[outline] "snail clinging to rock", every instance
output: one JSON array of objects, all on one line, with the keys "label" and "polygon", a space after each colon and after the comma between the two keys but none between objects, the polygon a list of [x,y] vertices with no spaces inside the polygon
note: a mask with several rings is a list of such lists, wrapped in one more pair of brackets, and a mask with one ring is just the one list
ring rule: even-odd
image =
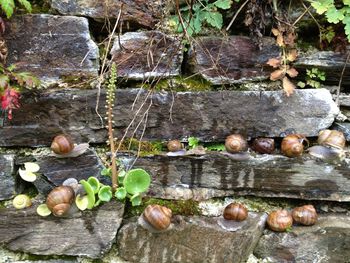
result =
[{"label": "snail clinging to rock", "polygon": [[164,231],[168,229],[171,223],[172,211],[168,208],[164,206],[163,206],[155,204],[151,205],[148,205],[145,209],[142,215],[140,216],[138,221],[141,226],[146,229],[152,232],[156,233]]},{"label": "snail clinging to rock", "polygon": [[53,152],[54,156],[58,157],[59,158],[76,157],[82,154],[88,149],[89,145],[88,143],[83,143],[76,145],[73,142],[72,138],[68,135],[64,134],[61,134],[56,136],[53,140],[51,144],[51,149]]}]

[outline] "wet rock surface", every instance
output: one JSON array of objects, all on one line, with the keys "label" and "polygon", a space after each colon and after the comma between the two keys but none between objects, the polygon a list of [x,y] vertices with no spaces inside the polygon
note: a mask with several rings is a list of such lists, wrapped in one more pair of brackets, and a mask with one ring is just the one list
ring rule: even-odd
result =
[{"label": "wet rock surface", "polygon": [[278,47],[273,44],[273,38],[268,38],[264,39],[262,48],[260,50],[258,45],[251,38],[242,36],[230,36],[226,38],[218,37],[205,37],[197,38],[190,53],[190,64],[192,72],[200,75],[205,79],[216,85],[225,84],[240,83],[255,80],[259,80],[268,79],[271,71],[266,63],[269,58],[278,57],[280,51]]},{"label": "wet rock surface", "polygon": [[[339,110],[333,101],[330,93],[327,89],[297,90],[291,97],[286,97],[283,91],[249,92],[226,91],[216,92],[156,92],[149,94],[146,90],[134,89],[116,91],[116,105],[114,109],[115,136],[121,138],[133,118],[137,115],[129,130],[128,136],[132,134],[144,115],[148,112],[147,127],[143,136],[143,140],[186,139],[190,136],[194,136],[203,141],[224,141],[227,135],[238,132],[244,135],[253,137],[264,136],[277,137],[282,136],[286,131],[299,133],[309,136],[317,136],[319,131],[330,126]],[[68,133],[78,142],[104,143],[107,138],[107,133],[101,120],[95,112],[97,90],[66,90],[51,92],[44,92],[39,95],[31,94],[23,95],[21,108],[14,112],[13,120],[0,129],[0,146],[30,146],[49,145],[53,137],[60,133]],[[99,112],[103,115],[105,111],[104,105],[105,95],[102,91],[100,99]],[[136,133],[136,137],[143,133],[140,127]]]},{"label": "wet rock surface", "polygon": [[126,223],[120,230],[117,241],[120,257],[130,262],[147,262],[179,262],[183,263],[188,262],[245,262],[260,236],[267,216],[263,214],[250,213],[247,220],[239,223],[235,231],[230,232],[221,227],[218,222],[221,218],[189,217],[184,217],[178,216],[177,220],[167,232],[154,234],[144,229],[137,223],[135,218],[126,222]]},{"label": "wet rock surface", "polygon": [[102,182],[107,184],[111,183],[110,182],[109,178],[105,176],[101,176],[100,172],[104,167],[99,158],[94,150],[89,150],[85,153],[77,157],[71,158],[58,158],[54,156],[37,156],[36,161],[40,167],[40,172],[42,178],[33,182],[36,187],[40,193],[46,194],[55,186],[61,185],[63,181],[69,178],[75,178],[79,181],[83,179],[87,179],[91,176],[98,178]]},{"label": "wet rock surface", "polygon": [[[350,201],[350,170],[346,162],[336,165],[312,159],[306,155],[302,158],[289,158],[279,155],[257,155],[254,159],[251,155],[247,161],[237,161],[221,153],[213,153],[202,156],[169,157],[165,156],[141,157],[136,161],[135,166],[140,167],[150,172],[152,176],[152,182],[149,195],[169,199],[192,199],[200,200],[229,195],[251,195],[263,197],[280,197],[315,200]],[[124,163],[133,163],[133,157],[124,157]]]},{"label": "wet rock surface", "polygon": [[180,70],[183,57],[182,46],[180,39],[174,37],[168,36],[163,33],[156,31],[149,31],[147,32],[132,32],[126,33],[118,38],[116,38],[111,51],[112,59],[116,64],[118,76],[133,79],[141,80],[152,77],[163,77],[176,76],[180,74]]},{"label": "wet rock surface", "polygon": [[12,198],[15,194],[15,186],[14,167],[14,155],[10,154],[0,154],[0,201]]},{"label": "wet rock surface", "polygon": [[254,251],[254,255],[259,258],[268,260],[268,262],[312,262],[321,263],[336,262],[347,262],[350,258],[350,221],[349,216],[338,214],[331,214],[327,215],[321,215],[317,223],[313,226],[293,226],[292,232],[286,233],[275,233],[269,230],[265,231],[257,246]]},{"label": "wet rock surface", "polygon": [[64,81],[67,78],[72,78],[83,79],[97,77],[99,68],[99,53],[97,45],[92,40],[89,31],[88,18],[67,16],[65,17],[42,14],[36,15],[25,15],[12,18],[10,23],[6,24],[6,31],[5,38],[8,46],[9,52],[8,64],[17,63],[17,71],[28,71],[40,78],[44,82],[48,83]]},{"label": "wet rock surface", "polygon": [[0,209],[0,244],[13,251],[19,251],[39,255],[57,255],[84,256],[92,258],[102,257],[103,253],[107,252],[111,247],[114,241],[124,213],[124,205],[119,202],[111,202],[89,211],[79,212],[71,218],[59,218],[52,216],[43,218],[36,214],[36,205],[30,208],[23,210],[17,210],[10,208],[4,209]]},{"label": "wet rock surface", "polygon": [[134,1],[128,0],[115,0],[109,1],[97,0],[87,0],[83,1],[75,0],[50,0],[51,8],[57,12],[64,15],[71,15],[84,16],[96,19],[104,19],[107,17],[111,19],[116,19],[122,8],[121,17],[124,22],[132,22],[146,27],[151,28],[157,23],[162,14],[161,13],[163,6],[161,1],[152,1],[138,0]]}]

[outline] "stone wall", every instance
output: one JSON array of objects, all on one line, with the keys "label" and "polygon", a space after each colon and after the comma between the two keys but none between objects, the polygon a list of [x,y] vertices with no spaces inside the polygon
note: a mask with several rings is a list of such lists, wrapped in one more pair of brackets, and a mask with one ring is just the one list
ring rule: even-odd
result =
[{"label": "stone wall", "polygon": [[[333,100],[334,89],[328,86],[320,89],[299,89],[289,98],[280,90],[280,86],[268,81],[272,69],[265,64],[269,58],[278,56],[280,51],[271,37],[264,37],[259,45],[249,37],[234,35],[197,37],[188,51],[183,49],[181,36],[169,33],[161,27],[164,16],[173,9],[171,1],[116,0],[107,2],[103,1],[51,0],[49,14],[18,15],[7,21],[5,37],[9,51],[8,64],[17,63],[17,70],[30,72],[41,78],[43,89],[22,93],[20,108],[14,111],[12,120],[5,120],[0,130],[0,201],[0,262],[28,262],[34,258],[46,262],[78,262],[82,260],[99,259],[104,262],[256,262],[253,256],[273,262],[301,262],[317,249],[316,262],[340,262],[339,254],[349,258],[350,219],[347,215],[350,210],[350,171],[347,160],[338,164],[326,163],[312,158],[306,154],[302,158],[290,159],[281,155],[279,150],[269,156],[251,153],[238,160],[219,152],[172,157],[161,151],[157,155],[138,157],[129,152],[118,155],[124,165],[145,168],[152,176],[152,183],[146,197],[181,201],[193,200],[203,209],[197,214],[176,214],[168,232],[155,234],[144,230],[138,223],[133,209],[123,203],[111,202],[87,212],[78,212],[69,218],[39,217],[34,210],[50,190],[71,176],[82,180],[94,175],[108,185],[109,180],[99,175],[109,154],[105,152],[107,135],[104,120],[105,89],[98,84],[102,64],[100,56],[103,43],[98,40],[103,34],[105,17],[113,23],[120,13],[125,32],[114,38],[109,57],[117,65],[120,88],[116,92],[116,101],[114,109],[115,137],[119,139],[123,136],[164,143],[171,139],[179,139],[186,143],[191,135],[203,142],[222,143],[230,133],[240,133],[250,139],[261,136],[275,137],[278,148],[282,136],[289,133],[301,133],[312,139],[321,130],[333,126],[344,131],[350,140],[349,124],[335,121],[339,116],[339,108]],[[285,198],[290,210],[294,204],[313,203],[322,214],[316,226],[311,228],[294,226],[292,233],[275,233],[265,228],[266,214],[270,209],[251,207],[248,220],[231,227],[226,226],[221,214],[228,201],[240,197],[248,203],[253,198],[266,198],[275,208],[282,207],[277,198]],[[302,73],[307,68],[318,67],[327,71],[327,85],[337,84],[347,56],[329,51],[301,55],[294,66]],[[69,133],[77,143],[90,142],[90,148],[84,155],[74,158],[57,159],[48,148],[53,137],[61,133]],[[33,184],[23,183],[17,171],[26,161],[36,161],[40,166],[40,177]],[[32,206],[24,210],[15,210],[11,204],[12,197],[29,189],[36,192]],[[350,70],[344,70],[342,92],[350,85]],[[343,93],[340,100],[344,114],[349,106],[347,95]],[[314,241],[310,247],[296,245],[306,238]],[[340,242],[339,253],[334,251],[332,237]],[[216,209],[216,213],[206,211],[207,204]],[[195,81],[188,81],[193,74]],[[14,254],[8,251],[26,252]]]}]

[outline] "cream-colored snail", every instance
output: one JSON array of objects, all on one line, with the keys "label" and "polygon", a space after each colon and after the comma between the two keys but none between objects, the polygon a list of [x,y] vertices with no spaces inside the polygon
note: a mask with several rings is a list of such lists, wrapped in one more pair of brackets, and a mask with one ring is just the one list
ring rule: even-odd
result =
[{"label": "cream-colored snail", "polygon": [[19,194],[21,195],[17,195],[13,200],[13,206],[17,209],[23,209],[27,207],[30,207],[32,204],[30,197],[24,194]]},{"label": "cream-colored snail", "polygon": [[53,140],[51,147],[52,150],[54,155],[55,156],[59,158],[76,157],[82,154],[88,149],[89,145],[88,143],[84,143],[76,145],[73,142],[70,136],[63,134],[56,136]]}]

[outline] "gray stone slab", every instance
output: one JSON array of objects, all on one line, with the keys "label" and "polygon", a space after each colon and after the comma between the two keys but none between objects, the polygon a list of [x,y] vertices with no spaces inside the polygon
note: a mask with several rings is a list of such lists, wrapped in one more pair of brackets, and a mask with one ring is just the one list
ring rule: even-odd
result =
[{"label": "gray stone slab", "polygon": [[218,222],[224,218],[188,217],[182,217],[178,216],[171,229],[163,233],[154,234],[144,229],[134,220],[129,220],[120,230],[118,234],[117,243],[119,250],[119,256],[129,262],[155,262],[159,263],[172,262],[190,263],[195,262],[214,262],[212,263],[229,262],[233,263],[240,262],[245,262],[260,236],[264,226],[266,218],[265,214],[250,213],[247,220],[236,224],[236,231],[231,232],[221,227]]},{"label": "gray stone slab", "polygon": [[298,226],[293,226],[292,231],[288,233],[277,233],[267,230],[262,237],[254,251],[254,255],[261,259],[265,259],[269,262],[292,262],[301,263],[312,262],[317,263],[340,262],[349,262],[350,256],[350,220],[349,216],[338,214],[320,215],[318,222],[312,227]]},{"label": "gray stone slab", "polygon": [[139,24],[139,25],[151,28],[158,22],[162,15],[163,1],[156,1],[138,0],[134,1],[128,0],[114,0],[110,1],[98,0],[50,0],[51,8],[57,12],[64,15],[73,15],[90,17],[96,19],[116,19],[121,9],[122,9],[121,18],[124,22],[135,23]]},{"label": "gray stone slab", "polygon": [[0,201],[3,200],[11,199],[15,194],[15,187],[14,166],[14,155],[10,154],[0,154]]},{"label": "gray stone slab", "polygon": [[89,31],[88,18],[68,16],[57,16],[42,14],[36,15],[26,15],[13,17],[10,22],[6,25],[6,32],[5,37],[9,51],[8,64],[17,63],[17,69],[20,71],[28,71],[37,76],[47,84],[54,82],[58,82],[74,78],[82,80],[97,77],[99,68],[99,51],[97,46],[91,38]]},{"label": "gray stone slab", "polygon": [[268,79],[272,70],[266,63],[271,58],[278,57],[280,52],[279,47],[275,45],[273,38],[266,38],[262,40],[263,45],[260,49],[257,43],[255,43],[251,37],[239,36],[217,37],[210,36],[197,38],[193,44],[193,48],[189,53],[189,61],[193,74],[199,74],[205,79],[216,85],[229,84]]},{"label": "gray stone slab", "polygon": [[80,212],[71,218],[58,218],[51,215],[44,218],[36,214],[36,206],[24,210],[6,209],[0,209],[0,244],[13,251],[24,252],[37,255],[54,255],[83,256],[93,258],[99,258],[110,249],[115,240],[118,229],[121,223],[125,205],[119,202],[112,201],[90,211]]},{"label": "gray stone slab", "polygon": [[130,32],[123,34],[120,38],[116,38],[111,51],[112,59],[116,64],[118,76],[130,79],[143,80],[152,77],[160,77],[179,76],[183,57],[181,38],[168,36],[163,33],[156,31],[148,31],[146,32]]},{"label": "gray stone slab", "polygon": [[[246,161],[236,161],[220,153],[214,153],[201,156],[171,157],[165,156],[143,157],[138,158],[134,167],[141,167],[149,172],[152,176],[151,186],[148,195],[169,199],[194,199],[199,200],[232,195],[251,195],[265,197],[279,197],[316,200],[350,201],[350,170],[347,163],[334,165],[312,159],[306,155],[302,158],[290,158],[279,155],[258,155]],[[134,157],[120,157],[126,165],[133,163]]]},{"label": "gray stone slab", "polygon": [[[145,90],[135,89],[126,89],[116,91],[116,105],[114,109],[115,133],[115,138],[121,138],[130,124],[127,136],[131,136],[137,127],[136,137],[141,135],[143,124],[139,125],[141,119],[148,110],[147,124],[142,140],[157,140],[180,139],[186,140],[190,136],[194,136],[203,141],[224,141],[229,134],[238,132],[249,137],[267,136],[272,137],[280,137],[285,131],[301,133],[307,136],[317,136],[319,131],[328,127],[332,124],[339,110],[333,101],[330,92],[325,89],[315,89],[297,90],[291,97],[286,97],[283,91],[268,91],[264,92],[252,91],[241,92],[237,91],[205,92],[157,92],[149,93]],[[27,94],[22,97],[20,109],[14,111],[13,120],[0,129],[0,146],[31,146],[50,145],[52,138],[56,135],[63,132],[70,134],[77,142],[105,143],[107,137],[107,132],[95,111],[97,90],[71,90],[67,89],[53,92],[49,91],[38,94]],[[99,112],[103,116],[105,112],[104,104],[105,98],[105,93],[101,92]]]}]

